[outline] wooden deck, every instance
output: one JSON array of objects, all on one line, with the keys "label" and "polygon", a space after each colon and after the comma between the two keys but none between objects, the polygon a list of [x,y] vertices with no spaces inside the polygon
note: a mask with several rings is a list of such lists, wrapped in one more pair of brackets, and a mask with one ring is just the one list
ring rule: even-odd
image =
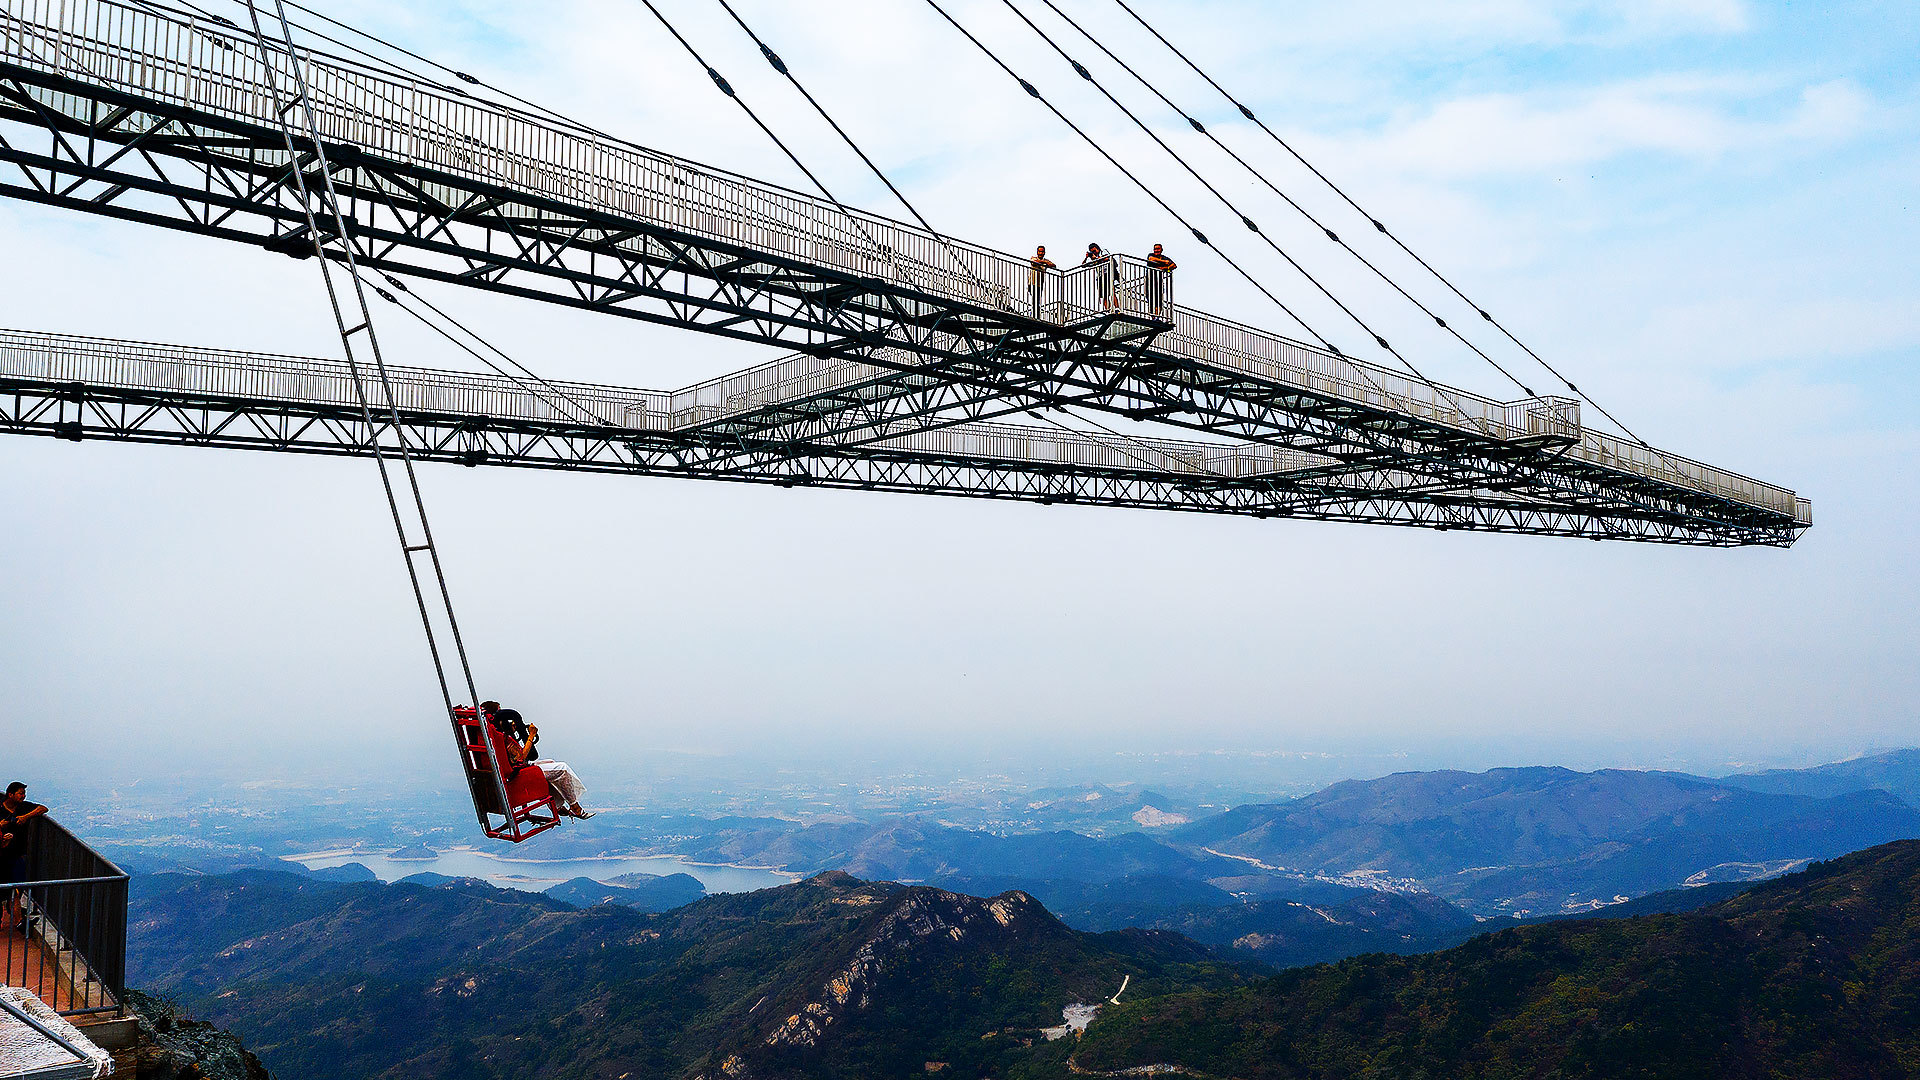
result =
[{"label": "wooden deck", "polygon": [[54,940],[38,928],[29,936],[14,928],[9,917],[0,938],[4,945],[0,967],[0,981],[7,985],[25,987],[58,1012],[65,1014],[116,1006],[111,994],[91,977],[84,961],[75,952],[57,950]]}]

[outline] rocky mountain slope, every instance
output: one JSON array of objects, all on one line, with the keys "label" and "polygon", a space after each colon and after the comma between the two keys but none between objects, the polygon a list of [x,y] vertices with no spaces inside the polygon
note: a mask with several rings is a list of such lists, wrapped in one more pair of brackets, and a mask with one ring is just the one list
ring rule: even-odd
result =
[{"label": "rocky mountain slope", "polygon": [[1000,1076],[1028,1055],[1040,1028],[1058,1024],[1068,1003],[1101,1001],[1129,982],[1129,995],[1229,984],[1241,977],[1177,934],[1139,930],[1093,935],[1070,930],[1023,892],[978,899],[931,888],[864,882],[838,872],[751,894],[718,895],[657,916],[609,904],[579,910],[549,898],[458,882],[436,887],[319,881],[293,874],[250,872],[222,877],[165,876],[140,885],[129,938],[138,982],[188,1001],[197,1014],[235,1031],[282,1076],[511,1078],[520,1077],[875,1077],[920,1073],[928,1061],[946,1062],[951,1076]]}]

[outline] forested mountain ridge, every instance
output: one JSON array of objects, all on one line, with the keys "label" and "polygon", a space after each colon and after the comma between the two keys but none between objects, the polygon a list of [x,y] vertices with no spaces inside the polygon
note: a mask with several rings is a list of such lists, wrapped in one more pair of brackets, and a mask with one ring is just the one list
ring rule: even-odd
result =
[{"label": "forested mountain ridge", "polygon": [[1030,1053],[1025,1045],[1074,1001],[1100,1001],[1131,979],[1129,994],[1228,984],[1242,977],[1178,934],[1136,930],[1094,935],[1072,931],[1021,892],[985,899],[828,873],[782,888],[714,896],[657,916],[609,904],[578,910],[548,898],[462,882],[435,887],[320,881],[284,873],[249,872],[221,877],[166,876],[142,885],[129,927],[136,983],[182,998],[201,1016],[235,1030],[280,1075],[352,1078],[442,1076],[498,1080],[525,1077],[862,1077],[904,1075],[931,1060],[946,1061],[955,1077],[998,1075]]},{"label": "forested mountain ridge", "polygon": [[1920,842],[1905,841],[1862,851],[1756,887],[1699,911],[1627,919],[1557,921],[1488,934],[1448,951],[1413,957],[1375,955],[1286,972],[1252,987],[1169,995],[1108,1009],[1091,1027],[1073,1059],[1078,1071],[1102,1073],[1160,1065],[1203,1077],[1274,1080],[1334,1077],[1388,1077],[1496,1080],[1525,1077],[1845,1077],[1875,1080],[1920,1076]]}]

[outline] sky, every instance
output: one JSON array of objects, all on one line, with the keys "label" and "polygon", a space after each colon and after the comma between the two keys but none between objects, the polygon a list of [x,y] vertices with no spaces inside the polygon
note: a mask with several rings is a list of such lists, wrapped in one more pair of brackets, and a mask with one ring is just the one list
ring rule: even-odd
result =
[{"label": "sky", "polygon": [[[1152,761],[1155,754],[1351,755],[1356,768],[1551,764],[1718,769],[1824,761],[1919,741],[1920,574],[1912,558],[1920,458],[1919,11],[1904,3],[1617,2],[1131,0],[1211,74],[1532,346],[1654,445],[1790,487],[1814,500],[1816,526],[1794,549],[1711,550],[566,474],[427,467],[422,477],[483,693],[520,707],[574,758],[611,772],[687,755],[743,763],[879,756],[937,762]],[[120,779],[194,771],[322,775],[341,759],[451,773],[435,691],[370,462],[0,437],[0,688],[14,770],[40,776],[86,767]],[[1283,331],[1286,321],[916,0],[734,3],[939,229],[1005,250],[1170,247],[1183,303]],[[320,10],[528,98],[659,149],[797,187],[805,180],[712,87],[637,0],[319,2]],[[0,326],[330,356],[339,351],[313,264],[209,239],[0,201]],[[668,389],[777,355],[703,335],[439,288],[430,295],[542,374]],[[1032,0],[1019,2],[1081,61],[1435,377],[1504,398],[1519,392],[1388,294]],[[1355,333],[994,0],[954,0],[953,13],[1336,342]],[[1278,183],[1438,304],[1447,297],[1106,0],[1055,1]],[[659,0],[662,9],[846,201],[896,215],[884,192],[708,0]],[[412,326],[381,324],[390,360],[455,368],[461,359]],[[1511,348],[1495,354],[1542,390],[1553,383]]]}]

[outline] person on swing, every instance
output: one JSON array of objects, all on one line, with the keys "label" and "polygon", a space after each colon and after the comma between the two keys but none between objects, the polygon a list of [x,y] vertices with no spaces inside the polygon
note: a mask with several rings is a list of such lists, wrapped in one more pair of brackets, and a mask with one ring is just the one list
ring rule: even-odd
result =
[{"label": "person on swing", "polygon": [[511,768],[527,765],[539,768],[558,797],[559,812],[582,820],[594,816],[594,812],[584,809],[581,800],[584,795],[584,785],[566,762],[536,756],[540,735],[537,725],[528,725],[517,710],[502,708],[498,701],[486,701],[481,707],[487,721],[505,735],[510,759],[506,764]]}]

